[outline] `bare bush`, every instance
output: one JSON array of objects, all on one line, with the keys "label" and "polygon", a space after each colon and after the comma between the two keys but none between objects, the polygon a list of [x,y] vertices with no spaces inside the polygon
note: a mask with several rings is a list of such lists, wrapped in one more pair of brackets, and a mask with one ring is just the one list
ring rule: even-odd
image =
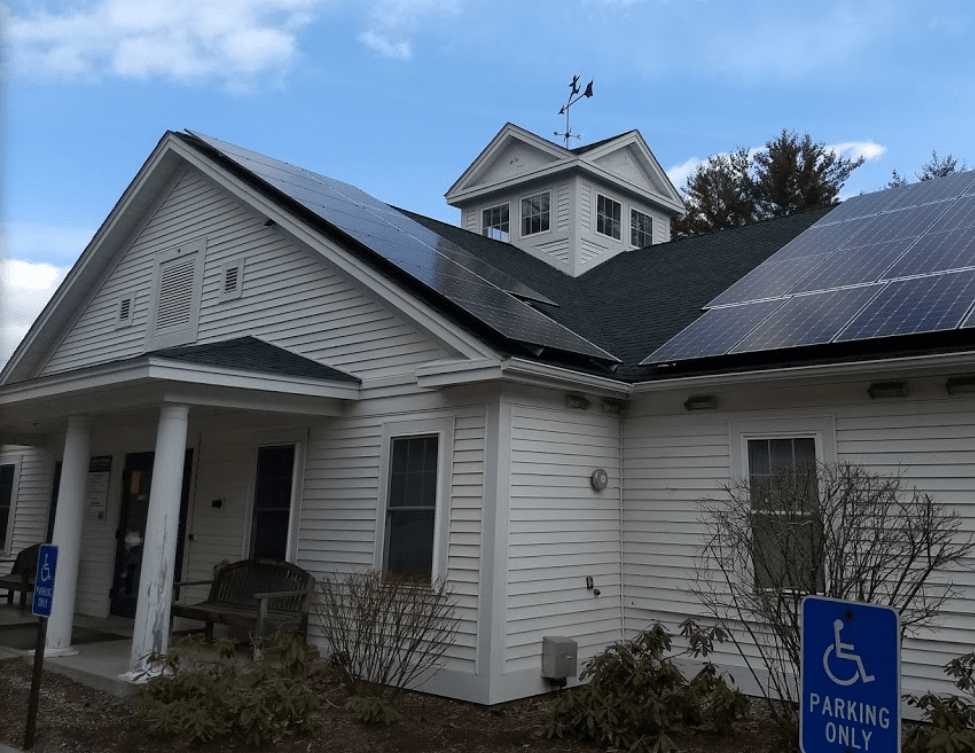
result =
[{"label": "bare bush", "polygon": [[430,586],[419,584],[416,580],[393,576],[376,571],[323,579],[320,583],[316,609],[323,632],[332,652],[332,660],[352,694],[388,697],[428,679],[441,669],[445,653],[454,642],[458,626],[452,594],[443,581]]},{"label": "bare bush", "polygon": [[740,482],[725,488],[727,498],[704,503],[708,538],[697,567],[695,593],[712,615],[729,628],[733,643],[756,683],[762,688],[768,708],[790,745],[794,743],[800,662],[800,606],[804,595],[816,594],[889,606],[899,611],[903,631],[909,635],[932,623],[952,592],[950,570],[974,550],[971,537],[962,533],[958,517],[926,494],[904,488],[900,474],[880,477],[853,463],[799,465],[758,480]]}]

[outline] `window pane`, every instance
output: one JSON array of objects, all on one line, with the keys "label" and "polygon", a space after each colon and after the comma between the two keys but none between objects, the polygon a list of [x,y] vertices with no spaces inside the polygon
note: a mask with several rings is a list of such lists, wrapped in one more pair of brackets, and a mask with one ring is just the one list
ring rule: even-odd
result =
[{"label": "window pane", "polygon": [[508,241],[509,237],[509,212],[508,203],[482,210],[482,234],[488,237],[503,241]]},{"label": "window pane", "polygon": [[621,204],[609,198],[602,195],[597,195],[597,232],[610,236],[616,239],[620,239],[621,221]]},{"label": "window pane", "polygon": [[793,439],[771,439],[770,444],[771,472],[786,472],[794,466],[793,443]]},{"label": "window pane", "polygon": [[436,503],[437,458],[438,440],[437,435],[429,436],[396,438],[392,439],[389,492],[389,507],[434,507]]},{"label": "window pane", "polygon": [[387,518],[387,533],[388,537],[386,567],[388,571],[398,574],[429,578],[432,572],[434,524],[434,510],[423,510],[419,511],[390,509]]},{"label": "window pane", "polygon": [[798,590],[806,593],[822,590],[824,583],[823,567],[815,561],[820,557],[821,532],[816,522],[809,517],[756,514],[752,518],[753,548],[752,554],[755,584],[757,588]]},{"label": "window pane", "polygon": [[635,210],[631,210],[631,244],[641,248],[652,244],[652,219],[649,215]]},{"label": "window pane", "polygon": [[769,456],[769,444],[768,440],[748,440],[748,452],[749,472],[750,476],[760,475],[765,477],[770,473]]},{"label": "window pane", "polygon": [[255,512],[254,521],[255,530],[252,557],[277,560],[286,560],[290,510],[286,509],[276,510],[259,510]]},{"label": "window pane", "polygon": [[794,451],[796,463],[800,465],[808,465],[815,464],[816,460],[815,447],[815,440],[812,438],[800,438],[794,440]]},{"label": "window pane", "polygon": [[550,197],[547,192],[523,199],[521,203],[522,221],[522,235],[528,235],[548,230],[550,226]]},{"label": "window pane", "polygon": [[13,500],[13,482],[15,465],[11,464],[0,465],[0,551],[5,547],[11,508]]}]

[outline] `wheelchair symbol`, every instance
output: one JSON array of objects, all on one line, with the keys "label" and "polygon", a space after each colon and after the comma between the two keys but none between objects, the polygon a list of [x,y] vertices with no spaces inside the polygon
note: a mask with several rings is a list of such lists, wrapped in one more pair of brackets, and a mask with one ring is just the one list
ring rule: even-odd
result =
[{"label": "wheelchair symbol", "polygon": [[[833,622],[834,630],[834,642],[828,646],[823,656],[823,667],[830,680],[838,685],[846,687],[861,681],[865,684],[873,682],[876,678],[866,672],[862,659],[858,654],[854,653],[855,645],[848,643],[843,643],[840,635],[843,628],[843,621],[838,619]],[[830,664],[831,655],[839,659],[855,662],[856,669],[852,676],[842,679],[836,676],[832,670]]]},{"label": "wheelchair symbol", "polygon": [[50,569],[47,555],[45,554],[41,570],[40,580],[45,583],[51,579],[51,571]]}]

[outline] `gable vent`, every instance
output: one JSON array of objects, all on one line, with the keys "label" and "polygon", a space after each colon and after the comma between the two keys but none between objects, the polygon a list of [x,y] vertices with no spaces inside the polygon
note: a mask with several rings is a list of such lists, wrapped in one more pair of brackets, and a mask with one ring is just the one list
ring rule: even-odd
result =
[{"label": "gable vent", "polygon": [[159,289],[156,320],[156,331],[174,327],[190,324],[193,314],[193,304],[196,266],[194,258],[176,259],[165,264],[160,268]]},{"label": "gable vent", "polygon": [[118,318],[120,322],[126,322],[130,321],[131,311],[131,298],[123,298],[120,302]]}]

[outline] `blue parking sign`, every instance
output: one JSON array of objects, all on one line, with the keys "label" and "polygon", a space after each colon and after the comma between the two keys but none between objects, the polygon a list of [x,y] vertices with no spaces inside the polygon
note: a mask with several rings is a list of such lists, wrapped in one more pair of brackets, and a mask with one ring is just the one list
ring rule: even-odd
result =
[{"label": "blue parking sign", "polygon": [[36,616],[46,618],[50,617],[53,602],[56,570],[58,555],[58,547],[50,544],[42,544],[39,550],[32,603],[32,613]]},{"label": "blue parking sign", "polygon": [[810,596],[803,599],[801,619],[801,687],[800,742],[803,753],[900,753],[900,629],[898,612],[888,607]]}]

